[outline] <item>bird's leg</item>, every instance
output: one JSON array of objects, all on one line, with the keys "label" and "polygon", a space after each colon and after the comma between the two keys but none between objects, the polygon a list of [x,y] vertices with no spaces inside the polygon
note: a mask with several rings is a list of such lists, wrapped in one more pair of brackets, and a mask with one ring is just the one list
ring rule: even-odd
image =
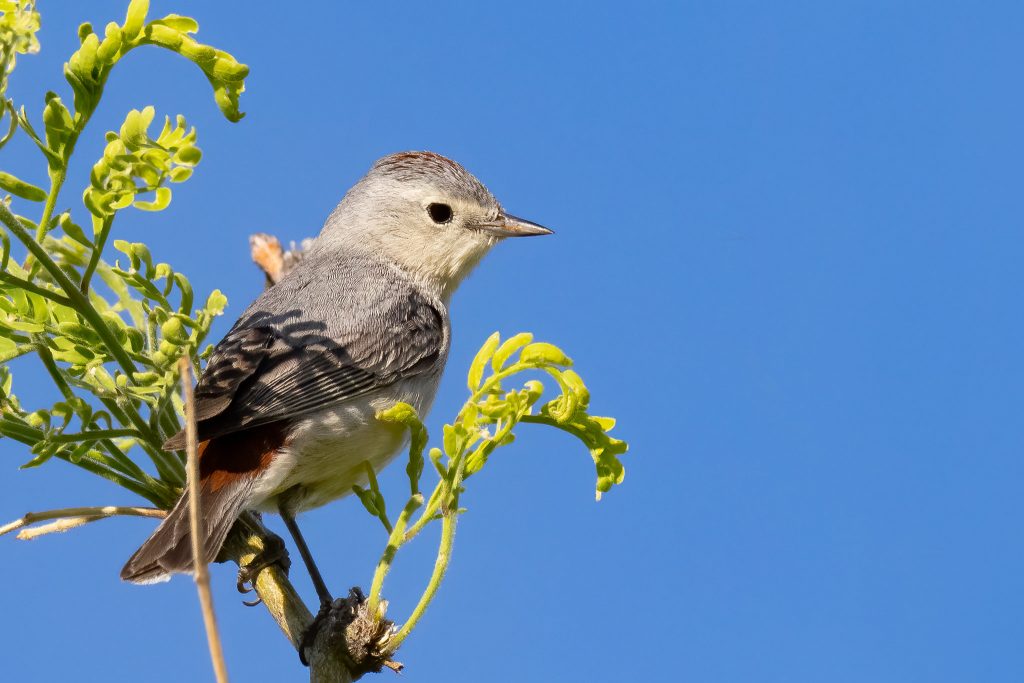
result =
[{"label": "bird's leg", "polygon": [[328,616],[332,607],[333,599],[316,565],[292,514],[282,504],[279,509],[282,518],[297,547],[317,592],[321,604],[318,612],[311,623],[302,634],[298,647],[300,661],[306,666],[310,665],[305,655],[306,647],[312,643],[324,621]]},{"label": "bird's leg", "polygon": [[[264,540],[264,549],[251,560],[239,568],[236,586],[240,593],[248,593],[255,589],[255,585],[259,574],[263,569],[276,564],[287,574],[290,567],[291,561],[284,542],[280,537],[274,534],[268,534]],[[242,601],[249,606],[259,605],[260,599],[253,601]]]},{"label": "bird's leg", "polygon": [[293,515],[282,505],[279,512],[299,552],[310,576],[322,605],[330,605],[333,599],[314,561],[306,543],[297,525]]}]

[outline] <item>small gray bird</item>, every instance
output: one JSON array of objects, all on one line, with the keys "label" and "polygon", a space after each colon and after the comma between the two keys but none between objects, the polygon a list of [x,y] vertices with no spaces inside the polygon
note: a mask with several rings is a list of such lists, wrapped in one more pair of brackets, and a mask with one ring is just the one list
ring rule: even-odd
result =
[{"label": "small gray bird", "polygon": [[[507,214],[489,191],[459,164],[431,152],[405,152],[381,158],[347,194],[329,217],[305,258],[247,309],[215,349],[195,390],[199,442],[204,560],[213,561],[237,517],[246,509],[280,512],[310,572],[322,603],[332,600],[295,523],[294,515],[349,494],[354,484],[366,483],[364,460],[379,471],[397,455],[405,440],[405,430],[376,420],[375,413],[403,400],[423,415],[430,409],[450,346],[449,301],[455,289],[492,246],[505,237],[551,234],[547,228]],[[121,578],[136,583],[158,582],[192,569],[187,496],[182,497],[164,520],[121,570]],[[184,449],[184,431],[165,442],[165,450]]]}]

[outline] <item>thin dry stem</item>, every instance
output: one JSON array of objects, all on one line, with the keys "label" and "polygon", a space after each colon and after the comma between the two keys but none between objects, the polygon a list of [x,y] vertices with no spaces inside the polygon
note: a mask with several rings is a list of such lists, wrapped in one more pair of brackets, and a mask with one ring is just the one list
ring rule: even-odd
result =
[{"label": "thin dry stem", "polygon": [[195,404],[192,380],[191,363],[186,355],[180,362],[180,376],[182,380],[183,400],[185,406],[189,509],[191,540],[194,565],[194,575],[204,622],[215,677],[218,683],[227,683],[228,677],[222,646],[217,626],[207,564],[203,556],[201,526],[200,493],[197,426],[195,418]]},{"label": "thin dry stem", "polygon": [[137,516],[161,518],[167,515],[166,511],[155,508],[122,506],[94,506],[90,507],[75,507],[27,513],[22,517],[0,527],[0,536],[42,521],[80,519],[85,521],[62,528],[55,528],[50,531],[42,531],[54,525],[48,525],[34,529],[25,530],[18,534],[17,538],[24,540],[55,531],[64,531],[85,523],[114,516]]},{"label": "thin dry stem", "polygon": [[62,533],[78,527],[100,518],[90,517],[74,517],[54,521],[47,524],[22,530],[16,537],[19,540],[32,540],[40,536],[56,533]]}]

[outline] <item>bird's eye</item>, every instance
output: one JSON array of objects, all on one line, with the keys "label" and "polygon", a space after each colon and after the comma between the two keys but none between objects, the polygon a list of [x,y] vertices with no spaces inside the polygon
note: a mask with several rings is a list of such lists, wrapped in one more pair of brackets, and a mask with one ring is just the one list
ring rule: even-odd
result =
[{"label": "bird's eye", "polygon": [[427,206],[427,211],[432,221],[438,224],[444,224],[450,222],[453,216],[453,210],[449,205],[441,203],[433,203]]}]

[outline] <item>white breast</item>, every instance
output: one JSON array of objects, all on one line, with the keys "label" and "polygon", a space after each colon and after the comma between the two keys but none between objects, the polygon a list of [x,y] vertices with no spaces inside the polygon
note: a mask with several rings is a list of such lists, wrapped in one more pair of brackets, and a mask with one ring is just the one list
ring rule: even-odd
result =
[{"label": "white breast", "polygon": [[408,402],[422,416],[426,416],[434,397],[441,376],[437,373],[404,381],[359,398],[309,415],[296,422],[292,429],[289,446],[277,455],[254,489],[254,507],[276,512],[281,494],[288,492],[286,505],[295,512],[314,508],[351,493],[354,484],[367,485],[364,461],[369,461],[375,471],[379,471],[394,459],[408,440],[408,431],[398,426],[384,423],[376,419],[375,414],[399,401]]}]

